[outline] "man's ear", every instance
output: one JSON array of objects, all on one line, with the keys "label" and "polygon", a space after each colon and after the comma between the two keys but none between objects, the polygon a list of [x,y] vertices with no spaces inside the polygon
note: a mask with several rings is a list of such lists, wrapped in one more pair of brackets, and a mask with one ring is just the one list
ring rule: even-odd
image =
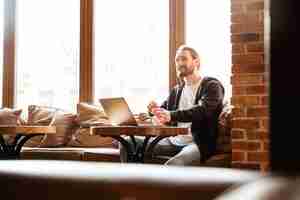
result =
[{"label": "man's ear", "polygon": [[193,60],[195,66],[199,69],[200,67],[200,60],[201,59],[197,58]]}]

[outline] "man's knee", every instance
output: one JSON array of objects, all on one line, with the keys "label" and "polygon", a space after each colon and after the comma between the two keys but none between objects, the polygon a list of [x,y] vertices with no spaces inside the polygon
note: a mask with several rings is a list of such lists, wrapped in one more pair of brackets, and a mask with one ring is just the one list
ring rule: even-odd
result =
[{"label": "man's knee", "polygon": [[186,148],[185,148],[179,153],[170,159],[164,164],[167,165],[182,165],[180,166],[187,165],[193,165],[194,162],[199,160],[200,162],[200,153],[198,149],[194,147],[197,147],[193,145]]},{"label": "man's knee", "polygon": [[183,166],[188,164],[186,163],[185,163],[183,159],[181,159],[178,157],[174,157],[170,159],[164,164],[166,165],[170,165]]}]

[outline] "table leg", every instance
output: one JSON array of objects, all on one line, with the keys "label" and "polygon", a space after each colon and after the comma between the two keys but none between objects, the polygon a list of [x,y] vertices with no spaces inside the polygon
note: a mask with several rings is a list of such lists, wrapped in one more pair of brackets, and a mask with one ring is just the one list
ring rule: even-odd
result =
[{"label": "table leg", "polygon": [[137,151],[140,162],[144,163],[144,158],[145,154],[149,139],[150,139],[150,136],[146,136],[141,147],[138,147]]},{"label": "table leg", "polygon": [[1,133],[0,136],[0,154],[3,154],[1,153],[5,151],[5,148],[6,144],[4,139]]},{"label": "table leg", "polygon": [[135,162],[135,155],[134,157],[136,149],[134,145],[133,147],[127,140],[120,136],[110,136],[120,142],[121,144],[124,148],[126,152],[127,156],[127,162]]},{"label": "table leg", "polygon": [[14,139],[14,141],[12,144],[8,144],[4,139],[2,135],[0,135],[0,144],[1,148],[0,155],[0,159],[18,159],[20,158],[20,154],[22,147],[25,143],[26,141],[35,136],[42,135],[44,134],[27,135],[17,134]]},{"label": "table leg", "polygon": [[132,143],[128,142],[127,140],[120,136],[110,136],[119,141],[126,151],[127,157],[127,162],[132,163],[144,163],[144,158],[145,152],[150,136],[146,136],[144,140],[142,145],[137,144],[134,136],[130,136],[130,138],[132,141]]},{"label": "table leg", "polygon": [[149,145],[147,149],[145,151],[146,155],[150,157],[150,159],[153,158],[153,151],[156,144],[163,139],[169,136],[157,136]]}]

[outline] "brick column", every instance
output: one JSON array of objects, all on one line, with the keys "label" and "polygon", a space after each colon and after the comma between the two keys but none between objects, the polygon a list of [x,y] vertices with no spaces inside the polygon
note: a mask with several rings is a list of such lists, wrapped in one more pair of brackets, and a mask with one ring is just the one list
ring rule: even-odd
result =
[{"label": "brick column", "polygon": [[233,89],[231,103],[234,107],[233,112],[232,145],[232,167],[236,168],[259,169],[264,171],[268,169],[269,163],[269,141],[268,124],[269,120],[268,113],[268,81],[266,80],[267,74],[265,66],[264,57],[264,0],[231,0],[231,18],[232,66],[232,74],[231,81]]}]

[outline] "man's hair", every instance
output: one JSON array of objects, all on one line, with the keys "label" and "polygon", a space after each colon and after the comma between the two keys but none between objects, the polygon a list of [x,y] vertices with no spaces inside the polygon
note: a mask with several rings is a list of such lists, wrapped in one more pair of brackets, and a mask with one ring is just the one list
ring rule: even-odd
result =
[{"label": "man's hair", "polygon": [[182,51],[189,51],[193,59],[200,59],[199,55],[195,49],[186,45],[182,45],[177,49],[176,54],[177,54]]}]

